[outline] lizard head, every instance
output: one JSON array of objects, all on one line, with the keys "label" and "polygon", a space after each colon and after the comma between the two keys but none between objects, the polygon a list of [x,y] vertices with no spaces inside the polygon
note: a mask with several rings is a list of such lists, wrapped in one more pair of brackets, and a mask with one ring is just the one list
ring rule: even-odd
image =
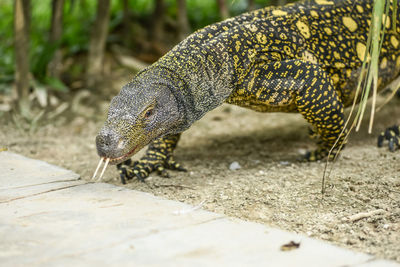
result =
[{"label": "lizard head", "polygon": [[179,107],[178,102],[173,93],[174,89],[168,79],[164,79],[160,76],[148,75],[144,74],[135,77],[134,80],[123,87],[119,94],[112,99],[109,109],[107,119],[96,138],[96,143],[98,155],[105,159],[109,159],[110,164],[116,164],[124,161],[133,155],[153,140],[167,134],[173,133],[179,126],[183,119]]}]

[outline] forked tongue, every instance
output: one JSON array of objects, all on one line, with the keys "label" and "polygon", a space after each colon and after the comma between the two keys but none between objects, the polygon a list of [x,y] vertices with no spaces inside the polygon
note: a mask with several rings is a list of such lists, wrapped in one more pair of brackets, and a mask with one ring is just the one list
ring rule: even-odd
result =
[{"label": "forked tongue", "polygon": [[[100,181],[101,180],[106,169],[110,160],[110,158],[108,158],[105,160],[105,164],[100,175],[98,179],[96,179],[96,181]],[[99,162],[93,176],[92,175],[92,180],[96,178],[97,173],[100,168],[101,165],[105,158],[102,157]]]}]

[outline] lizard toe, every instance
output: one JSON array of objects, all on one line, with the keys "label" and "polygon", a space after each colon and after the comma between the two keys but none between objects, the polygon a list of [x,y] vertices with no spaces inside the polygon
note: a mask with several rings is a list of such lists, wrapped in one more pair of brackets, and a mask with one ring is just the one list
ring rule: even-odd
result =
[{"label": "lizard toe", "polygon": [[168,157],[168,158],[166,162],[166,168],[173,170],[181,171],[183,172],[187,172],[187,169],[183,167],[182,166],[179,162],[175,161],[173,157],[172,156]]},{"label": "lizard toe", "polygon": [[168,172],[165,167],[160,164],[161,165],[158,165],[156,169],[159,176],[160,175],[162,177],[166,178],[170,178],[170,176]]},{"label": "lizard toe", "polygon": [[130,159],[126,161],[117,165],[117,169],[119,173],[121,181],[122,184],[126,184],[126,181],[132,179],[135,175],[132,169],[132,165],[133,167],[136,163],[137,162],[132,162]]},{"label": "lizard toe", "polygon": [[149,175],[147,171],[142,168],[140,167],[142,166],[136,166],[133,170],[133,172],[138,180],[142,182],[146,181],[145,180],[148,176]]},{"label": "lizard toe", "polygon": [[393,152],[398,149],[400,148],[400,126],[396,125],[389,127],[378,136],[377,145],[378,147],[382,147],[384,145],[385,141],[388,141],[388,146],[390,151]]}]

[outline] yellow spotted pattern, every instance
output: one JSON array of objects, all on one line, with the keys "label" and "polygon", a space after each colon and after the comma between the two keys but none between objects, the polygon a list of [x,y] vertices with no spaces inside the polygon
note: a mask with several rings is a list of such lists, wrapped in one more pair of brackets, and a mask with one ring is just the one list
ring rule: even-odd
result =
[{"label": "yellow spotted pattern", "polygon": [[[180,89],[183,96],[190,95],[190,104],[188,109],[200,115],[193,116],[196,120],[209,110],[224,102],[241,106],[262,112],[299,112],[313,125],[319,138],[318,149],[307,154],[308,160],[317,160],[325,157],[343,129],[344,121],[344,108],[352,103],[360,70],[366,51],[366,45],[373,0],[310,0],[281,7],[265,8],[240,15],[207,27],[196,32],[180,43],[155,64],[175,71],[178,77],[176,83],[183,79],[188,89]],[[399,41],[400,23],[397,23],[397,29],[388,31],[384,36],[380,67],[380,84],[381,88],[398,76],[400,69],[400,60]],[[385,27],[390,26],[392,15],[390,10]],[[345,141],[341,137],[338,146]]]},{"label": "yellow spotted pattern", "polygon": [[356,31],[358,26],[357,25],[356,21],[353,18],[346,16],[342,18],[343,22],[343,23],[345,26],[346,27],[352,32]]}]

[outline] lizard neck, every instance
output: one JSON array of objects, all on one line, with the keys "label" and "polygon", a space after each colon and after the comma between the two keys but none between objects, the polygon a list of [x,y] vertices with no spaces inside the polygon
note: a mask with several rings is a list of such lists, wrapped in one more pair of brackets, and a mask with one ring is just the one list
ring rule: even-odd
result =
[{"label": "lizard neck", "polygon": [[222,51],[218,51],[218,47],[211,49],[204,48],[191,50],[187,49],[173,49],[154,64],[154,68],[169,70],[169,79],[173,86],[175,92],[173,92],[179,104],[183,110],[185,117],[184,122],[178,131],[185,130],[211,110],[222,104],[234,90],[233,71],[232,63],[227,52]]}]

